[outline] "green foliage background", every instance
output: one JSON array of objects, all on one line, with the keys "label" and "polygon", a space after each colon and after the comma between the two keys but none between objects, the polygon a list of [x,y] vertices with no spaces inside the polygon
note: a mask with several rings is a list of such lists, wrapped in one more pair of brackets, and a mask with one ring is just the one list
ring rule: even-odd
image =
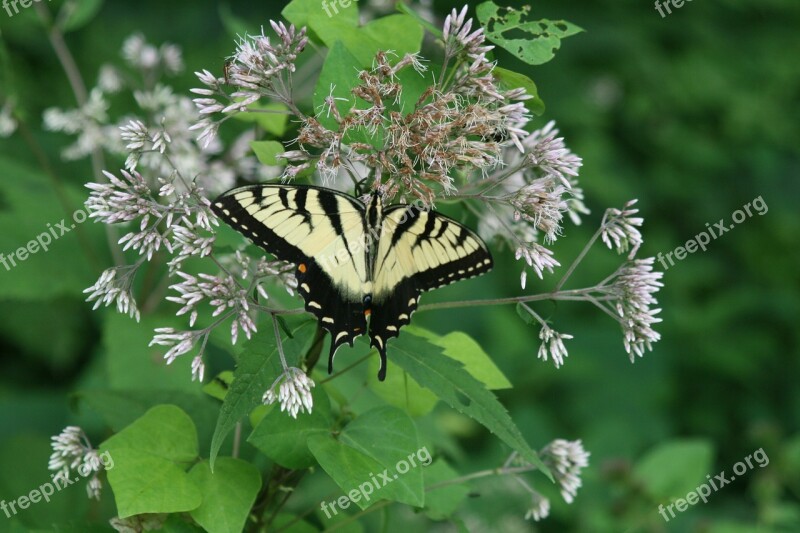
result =
[{"label": "green foliage background", "polygon": [[[662,19],[649,2],[541,0],[533,5],[535,17],[570,20],[587,31],[565,41],[553,61],[533,69],[500,52],[501,66],[530,75],[547,107],[536,127],[554,118],[571,149],[585,159],[580,178],[592,213],[579,228],[570,226],[555,248],[559,261],[567,265],[594,231],[604,209],[636,197],[645,219],[643,257],[668,252],[760,195],[769,207],[767,215],[754,216],[666,272],[661,294],[663,341],[633,366],[626,359],[617,325],[591,307],[567,302],[537,306],[563,332],[574,334],[563,369],[536,360],[537,332],[518,319],[512,307],[421,313],[415,323],[442,334],[463,329],[477,339],[514,387],[496,392],[531,445],[537,449],[556,437],[581,440],[593,455],[576,502],[567,507],[539,475],[535,485],[554,498],[552,517],[535,527],[543,531],[800,531],[800,351],[798,347],[800,224],[796,205],[800,195],[800,61],[800,5],[795,0],[691,2]],[[11,500],[48,481],[49,437],[70,423],[86,427],[96,445],[112,433],[101,414],[113,391],[137,389],[142,401],[128,406],[133,414],[155,400],[197,410],[196,424],[211,427],[198,386],[189,381],[189,355],[164,369],[158,350],[145,347],[153,329],[174,319],[148,316],[139,324],[110,312],[91,312],[81,293],[108,263],[101,228],[87,223],[9,272],[0,266],[0,499]],[[10,18],[0,10],[0,28],[5,42],[3,88],[13,79],[28,126],[0,144],[0,252],[9,253],[67,215],[62,205],[80,206],[91,171],[88,162],[64,163],[57,157],[67,138],[41,129],[41,111],[50,106],[73,107],[75,99],[32,9]],[[185,91],[198,84],[190,72],[206,68],[219,73],[232,46],[230,11],[250,29],[279,16],[283,2],[240,3],[227,8],[212,2],[98,2],[99,12],[66,38],[89,84],[102,63],[116,60],[124,37],[141,30],[150,42],[170,41],[182,46],[187,67],[175,86]],[[509,449],[473,421],[442,405],[424,422],[442,431],[439,453],[446,453],[460,474],[501,464]],[[457,515],[471,529],[527,530],[522,517],[529,503],[509,479],[476,481]],[[87,502],[83,489],[73,487],[19,515],[18,527],[84,531],[86,519],[103,531],[115,508],[108,492],[99,505]],[[657,502],[681,495],[760,448],[771,458],[768,467],[755,469],[667,524],[656,514]],[[519,268],[509,253],[496,253],[497,270],[485,278],[436,291],[425,302],[517,293]],[[573,279],[574,286],[595,282],[616,267],[618,257],[596,250]],[[391,527],[425,524],[425,519],[406,508],[384,515]],[[23,136],[36,137],[59,179],[50,179]],[[298,487],[310,504],[326,496],[311,477]],[[529,290],[545,290],[552,286],[529,278]],[[457,4],[433,2],[439,16]],[[336,363],[346,365],[349,354],[340,353]],[[200,450],[209,449],[200,427]],[[0,532],[12,526],[0,515]]]}]

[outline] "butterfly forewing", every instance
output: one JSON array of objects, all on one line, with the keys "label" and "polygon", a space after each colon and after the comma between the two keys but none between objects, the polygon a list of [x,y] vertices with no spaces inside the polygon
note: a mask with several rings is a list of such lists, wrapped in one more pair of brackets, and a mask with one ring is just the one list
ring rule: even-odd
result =
[{"label": "butterfly forewing", "polygon": [[317,317],[321,326],[331,333],[330,361],[338,346],[345,343],[352,344],[355,337],[364,333],[366,328],[362,299],[367,273],[365,253],[355,251],[359,242],[363,247],[364,223],[364,207],[358,200],[338,192],[310,186],[264,185],[253,185],[234,189],[220,196],[212,205],[214,212],[227,223],[248,237],[251,241],[277,258],[297,265],[298,290],[305,300],[305,308]]}]

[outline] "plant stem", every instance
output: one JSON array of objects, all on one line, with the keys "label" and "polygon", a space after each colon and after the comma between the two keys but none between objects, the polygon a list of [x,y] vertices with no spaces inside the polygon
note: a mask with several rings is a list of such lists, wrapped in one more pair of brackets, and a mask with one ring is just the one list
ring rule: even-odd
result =
[{"label": "plant stem", "polygon": [[595,289],[593,288],[576,289],[565,291],[554,291],[535,295],[490,299],[469,300],[450,302],[442,302],[423,305],[418,308],[416,312],[464,307],[481,306],[502,305],[545,300],[587,300],[586,295]]},{"label": "plant stem", "polygon": [[570,266],[556,286],[554,290],[558,291],[564,284],[572,274],[578,265],[583,259],[588,251],[600,235],[603,227],[602,224],[596,231]]},{"label": "plant stem", "polygon": [[242,422],[240,421],[236,423],[234,434],[234,438],[233,443],[232,454],[231,454],[233,458],[238,458],[241,444]]},{"label": "plant stem", "polygon": [[338,377],[359,365],[373,355],[372,349],[371,351],[353,363],[346,367],[342,370],[320,381],[320,385],[330,381]]},{"label": "plant stem", "polygon": [[[50,43],[68,79],[77,103],[80,108],[87,104],[88,94],[86,87],[76,63],[64,39],[60,28],[53,22],[52,17],[47,7],[39,3],[35,3],[34,7],[47,32]],[[115,228],[107,225],[105,230],[110,250],[116,267],[125,263],[125,258],[117,242],[119,237]],[[102,150],[96,147],[91,151],[91,161],[94,179],[99,182],[106,181],[102,171],[105,166]]]}]

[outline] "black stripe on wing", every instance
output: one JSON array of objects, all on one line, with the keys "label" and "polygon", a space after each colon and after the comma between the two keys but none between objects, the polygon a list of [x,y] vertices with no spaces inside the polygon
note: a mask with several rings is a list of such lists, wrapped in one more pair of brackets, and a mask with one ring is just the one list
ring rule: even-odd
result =
[{"label": "black stripe on wing", "polygon": [[[493,258],[488,248],[479,236],[458,222],[440,213],[433,211],[420,211],[414,206],[395,205],[387,209],[385,213],[387,217],[399,210],[406,210],[401,223],[397,225],[392,240],[393,247],[398,245],[402,234],[410,232],[416,236],[410,254],[427,242],[436,252],[442,249],[452,251],[456,256],[432,268],[415,272],[408,277],[420,291],[428,291],[451,283],[485,274],[493,268]],[[415,229],[416,217],[426,217],[425,223],[421,231]],[[465,244],[471,244],[475,249],[467,253],[456,251],[463,248]]]}]

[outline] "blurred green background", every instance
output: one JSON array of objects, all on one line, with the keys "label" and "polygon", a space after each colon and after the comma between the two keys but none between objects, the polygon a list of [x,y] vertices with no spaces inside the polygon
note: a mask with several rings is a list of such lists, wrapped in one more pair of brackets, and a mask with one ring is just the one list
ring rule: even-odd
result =
[{"label": "blurred green background", "polygon": [[[535,127],[555,119],[570,148],[584,159],[581,181],[591,213],[580,227],[569,225],[555,247],[558,260],[568,265],[594,231],[605,209],[637,197],[645,221],[642,257],[665,254],[759,196],[769,206],[766,215],[756,215],[667,270],[660,295],[662,342],[631,366],[616,323],[589,305],[568,302],[536,306],[561,331],[575,336],[561,370],[536,359],[538,332],[518,319],[512,307],[421,313],[416,323],[439,332],[463,329],[475,336],[515,386],[498,394],[531,444],[538,449],[554,438],[581,439],[592,457],[576,502],[566,506],[540,475],[530,479],[554,501],[551,517],[538,525],[523,520],[528,500],[510,478],[478,481],[458,515],[471,531],[546,531],[800,531],[800,351],[798,347],[800,224],[796,205],[800,197],[800,4],[795,0],[689,2],[663,19],[648,1],[617,0],[560,2],[544,0],[532,4],[536,18],[567,19],[587,31],[564,41],[553,62],[533,69],[499,52],[500,65],[531,76],[548,108]],[[110,311],[92,312],[81,293],[110,262],[100,227],[87,223],[11,271],[0,269],[0,498],[11,500],[48,481],[49,438],[68,424],[81,424],[97,444],[111,433],[92,406],[100,397],[76,392],[137,389],[199,393],[199,385],[189,382],[188,359],[164,369],[158,350],[146,348],[154,325],[165,325],[165,318],[146,316],[139,325]],[[63,71],[32,8],[12,17],[0,10],[3,44],[2,101],[14,94],[25,122],[12,137],[0,140],[0,252],[8,254],[66,215],[64,205],[79,207],[85,196],[81,185],[93,178],[89,161],[63,162],[58,155],[71,138],[43,130],[41,115],[46,107],[72,108],[76,103]],[[219,73],[234,44],[222,15],[230,13],[254,29],[279,15],[285,2],[236,3],[147,1],[98,3],[99,12],[81,28],[67,35],[67,42],[89,87],[102,63],[119,61],[119,47],[129,34],[141,31],[150,43],[172,42],[182,47],[187,69],[172,82],[182,92],[199,85],[191,72],[205,68]],[[508,450],[474,423],[441,407],[428,422],[457,438],[446,451],[462,474],[499,465]],[[89,503],[82,488],[72,488],[18,516],[21,529],[72,523],[79,532],[87,518],[103,531],[114,510],[109,491],[100,504]],[[681,495],[762,447],[770,465],[752,470],[667,523],[657,514],[657,504]],[[507,253],[496,253],[498,266],[494,274],[432,293],[425,302],[518,294],[519,264]],[[620,261],[614,253],[596,247],[566,288],[590,285],[608,275]],[[427,525],[410,510],[402,508],[390,516],[392,526]],[[549,290],[559,272],[542,282],[529,277],[528,292]],[[438,23],[456,2],[433,2]],[[0,514],[0,532],[11,523]]]}]

